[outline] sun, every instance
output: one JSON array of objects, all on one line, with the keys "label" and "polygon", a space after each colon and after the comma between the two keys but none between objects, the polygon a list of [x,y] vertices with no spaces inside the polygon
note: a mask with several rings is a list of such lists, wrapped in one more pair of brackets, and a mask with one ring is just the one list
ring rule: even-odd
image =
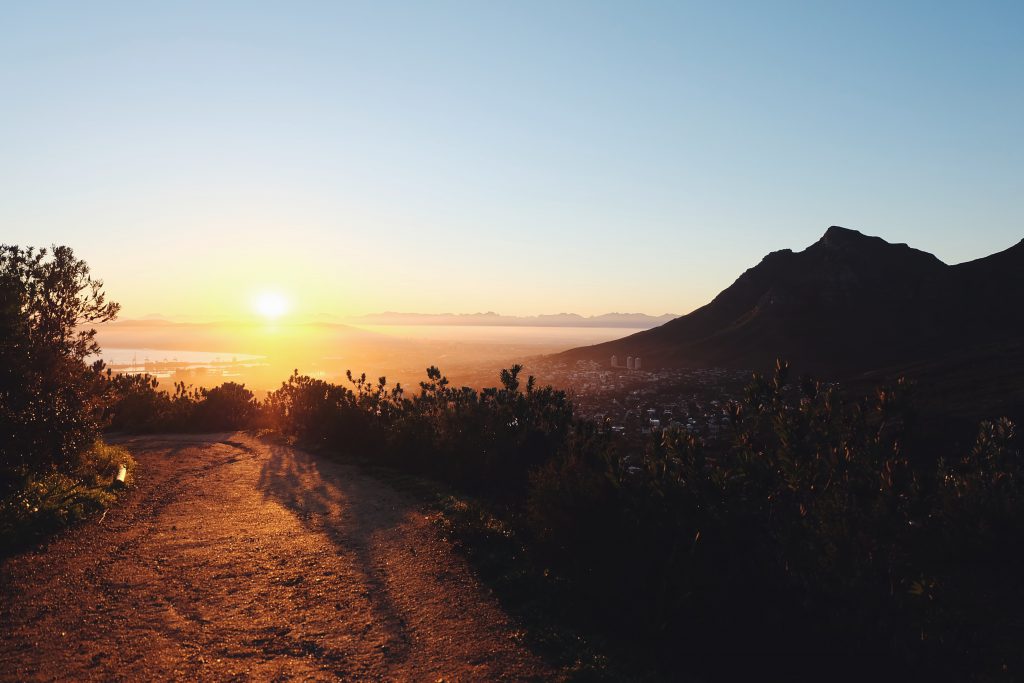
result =
[{"label": "sun", "polygon": [[252,307],[253,311],[262,317],[269,320],[275,320],[288,312],[290,308],[290,303],[285,295],[277,291],[265,291],[256,295],[252,301]]}]

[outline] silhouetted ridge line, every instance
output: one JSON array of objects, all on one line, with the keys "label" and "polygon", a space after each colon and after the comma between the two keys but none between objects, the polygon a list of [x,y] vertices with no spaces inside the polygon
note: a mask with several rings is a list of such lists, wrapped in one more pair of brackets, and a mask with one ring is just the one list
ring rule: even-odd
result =
[{"label": "silhouetted ridge line", "polygon": [[790,359],[796,369],[829,377],[844,378],[914,363],[968,362],[975,350],[1000,345],[1012,353],[1024,346],[1024,240],[1003,251],[978,260],[951,266],[926,252],[838,226],[831,226],[818,241],[798,253],[788,249],[771,252],[706,305],[658,327],[607,343],[570,350],[559,356],[568,361],[591,360],[608,365],[613,354],[621,358],[641,356],[644,370],[680,367],[724,367],[769,369],[778,357]]}]

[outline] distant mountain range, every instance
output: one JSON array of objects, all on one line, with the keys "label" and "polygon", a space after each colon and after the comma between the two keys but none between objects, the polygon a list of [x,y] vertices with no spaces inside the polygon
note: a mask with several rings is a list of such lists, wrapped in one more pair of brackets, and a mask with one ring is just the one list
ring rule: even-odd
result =
[{"label": "distant mountain range", "polygon": [[[406,326],[428,325],[435,326],[493,326],[615,328],[647,329],[661,325],[678,317],[675,313],[656,316],[639,313],[610,313],[586,317],[573,313],[527,316],[515,316],[503,315],[493,312],[465,314],[444,313],[440,314],[418,313],[386,312],[346,317],[322,313],[303,320],[299,324]],[[251,324],[253,320],[236,320],[216,318],[202,319],[189,318],[184,320],[153,313],[140,318],[124,320],[120,324],[134,326],[190,324],[199,325]],[[298,321],[288,321],[290,325]]]},{"label": "distant mountain range", "polygon": [[[1008,383],[1003,371],[1024,371],[1024,240],[1004,251],[967,263],[949,266],[929,253],[833,225],[819,241],[802,251],[781,250],[769,254],[705,306],[663,325],[610,342],[574,349],[559,355],[566,360],[591,359],[607,364],[614,353],[623,365],[627,356],[641,356],[644,369],[714,366],[768,370],[778,357],[788,359],[796,369],[831,378],[878,377],[918,367],[941,377],[958,373],[967,381]],[[1006,388],[1018,400],[1024,401],[1024,382]]]},{"label": "distant mountain range", "polygon": [[387,312],[346,318],[347,323],[357,325],[435,325],[458,326],[521,326],[544,327],[598,327],[653,328],[679,317],[673,314],[654,316],[638,313],[612,313],[585,317],[574,313],[528,316],[513,316],[503,315],[493,312],[466,314],[433,314]]}]

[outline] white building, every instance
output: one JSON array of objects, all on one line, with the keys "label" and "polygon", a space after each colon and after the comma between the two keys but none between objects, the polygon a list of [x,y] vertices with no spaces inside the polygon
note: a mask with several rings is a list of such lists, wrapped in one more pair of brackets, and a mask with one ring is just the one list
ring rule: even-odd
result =
[{"label": "white building", "polygon": [[612,354],[611,359],[611,367],[614,368],[618,367],[617,356]]},{"label": "white building", "polygon": [[640,370],[641,368],[641,358],[637,356],[634,360],[634,369],[636,370]]},{"label": "white building", "polygon": [[626,366],[628,370],[633,370],[634,368],[634,360],[632,356],[627,356],[627,364]]}]

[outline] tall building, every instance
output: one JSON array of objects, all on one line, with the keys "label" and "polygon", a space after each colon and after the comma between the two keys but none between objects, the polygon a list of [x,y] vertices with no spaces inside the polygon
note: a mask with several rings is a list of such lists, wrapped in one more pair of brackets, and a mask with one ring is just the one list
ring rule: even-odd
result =
[{"label": "tall building", "polygon": [[612,355],[611,358],[611,367],[614,368],[618,367],[617,359],[617,355]]},{"label": "tall building", "polygon": [[637,356],[634,360],[634,369],[636,370],[640,370],[641,368],[641,358]]},{"label": "tall building", "polygon": [[627,369],[632,370],[634,369],[634,360],[632,356],[627,356],[627,363],[626,365]]}]

